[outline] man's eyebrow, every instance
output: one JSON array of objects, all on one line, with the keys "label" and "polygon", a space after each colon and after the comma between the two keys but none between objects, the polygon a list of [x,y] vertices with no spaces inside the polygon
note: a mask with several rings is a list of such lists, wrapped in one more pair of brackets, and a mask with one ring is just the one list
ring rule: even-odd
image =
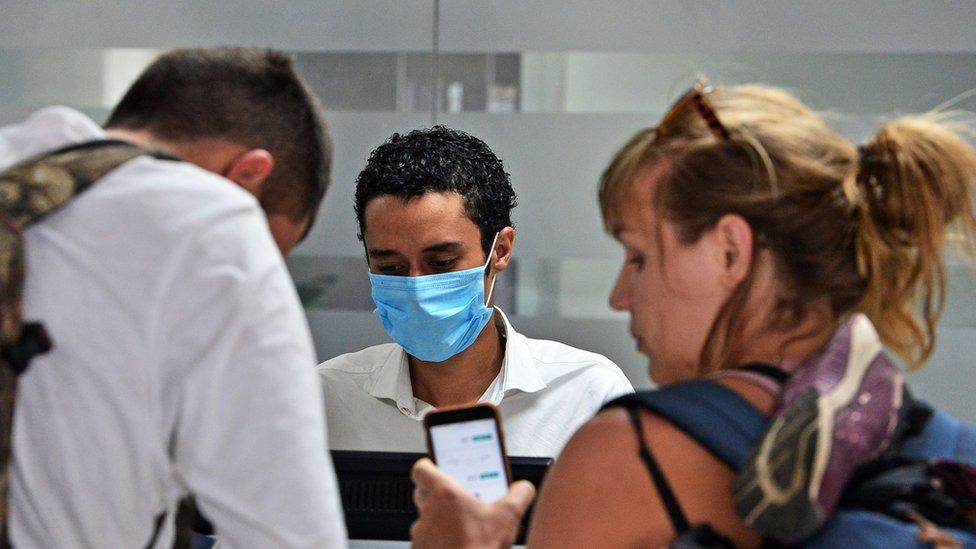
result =
[{"label": "man's eyebrow", "polygon": [[451,242],[445,242],[432,245],[424,248],[423,252],[454,252],[463,250],[465,247],[463,243],[455,241]]},{"label": "man's eyebrow", "polygon": [[[464,249],[465,246],[462,242],[452,241],[435,244],[427,247],[423,249],[423,253],[438,252],[456,252]],[[399,252],[392,249],[371,249],[367,252],[369,257],[378,259],[403,255]]]},{"label": "man's eyebrow", "polygon": [[370,249],[368,252],[368,256],[372,258],[385,258],[400,255],[399,253],[394,250],[386,249]]}]

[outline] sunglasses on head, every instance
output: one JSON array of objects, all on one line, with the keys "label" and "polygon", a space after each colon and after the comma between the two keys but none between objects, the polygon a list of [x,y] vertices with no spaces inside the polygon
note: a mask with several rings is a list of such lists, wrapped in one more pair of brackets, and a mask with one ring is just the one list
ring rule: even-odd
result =
[{"label": "sunglasses on head", "polygon": [[689,109],[693,109],[702,117],[712,134],[721,141],[730,141],[730,135],[727,129],[719,120],[714,110],[708,101],[706,96],[713,91],[713,87],[709,85],[703,79],[699,79],[694,85],[677,100],[673,104],[665,114],[655,129],[655,139],[667,138],[675,135],[674,123],[684,117]]}]

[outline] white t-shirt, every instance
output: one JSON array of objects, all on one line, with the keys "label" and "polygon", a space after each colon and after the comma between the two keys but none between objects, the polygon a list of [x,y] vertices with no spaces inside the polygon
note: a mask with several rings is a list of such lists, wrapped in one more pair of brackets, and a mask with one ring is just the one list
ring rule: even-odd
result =
[{"label": "white t-shirt", "polygon": [[[506,448],[510,455],[555,457],[575,431],[595,414],[606,401],[633,391],[633,387],[618,367],[604,356],[551,341],[531,339],[515,331],[502,311],[496,308],[495,321],[506,338],[504,359],[500,372],[479,400],[497,405],[502,417]],[[332,449],[415,452],[426,452],[421,418],[434,407],[414,397],[410,378],[407,352],[397,344],[387,343],[337,357],[319,365],[318,370],[326,397],[325,406],[329,422],[329,442]]]},{"label": "white t-shirt", "polygon": [[[119,167],[64,208],[26,231],[25,320],[43,320],[54,342],[53,351],[35,359],[20,380],[15,419],[10,500],[10,538],[16,547],[145,547],[159,515],[168,515],[155,547],[172,546],[172,518],[178,499],[190,491],[227,546],[272,547],[332,547],[344,545],[345,534],[334,474],[326,445],[320,390],[315,377],[313,348],[297,297],[256,200],[231,182],[189,164],[139,157]],[[58,107],[41,110],[23,124],[0,128],[0,170],[36,154],[74,142],[106,137],[96,124],[78,112]]]}]

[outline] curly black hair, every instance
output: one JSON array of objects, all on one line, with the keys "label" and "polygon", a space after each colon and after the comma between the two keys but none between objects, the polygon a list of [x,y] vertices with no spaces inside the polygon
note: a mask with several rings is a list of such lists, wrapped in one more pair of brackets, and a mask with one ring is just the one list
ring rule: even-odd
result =
[{"label": "curly black hair", "polygon": [[514,190],[500,160],[484,142],[464,132],[437,125],[429,129],[414,130],[406,135],[394,134],[389,140],[372,151],[366,166],[357,177],[355,197],[355,210],[359,226],[358,238],[362,241],[365,230],[365,209],[370,200],[380,196],[391,195],[406,201],[431,192],[456,192],[462,197],[466,215],[480,228],[482,248],[487,256],[496,233],[505,227],[512,226],[511,211],[517,204]]}]

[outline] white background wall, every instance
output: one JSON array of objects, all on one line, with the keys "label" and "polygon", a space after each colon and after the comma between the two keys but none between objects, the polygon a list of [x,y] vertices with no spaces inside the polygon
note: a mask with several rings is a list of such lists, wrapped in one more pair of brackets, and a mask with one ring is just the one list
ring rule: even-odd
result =
[{"label": "white background wall", "polygon": [[[614,149],[638,128],[651,124],[694,73],[705,72],[718,82],[733,83],[757,80],[790,87],[817,108],[837,112],[836,125],[853,137],[864,138],[882,117],[927,108],[976,86],[976,2],[924,1],[728,1],[448,0],[216,1],[202,2],[0,0],[0,123],[12,122],[44,103],[63,103],[80,107],[98,118],[158,49],[179,46],[231,43],[270,46],[295,52],[324,97],[348,97],[346,90],[397,85],[394,107],[358,107],[354,96],[328,113],[336,143],[335,179],[314,232],[298,252],[302,275],[315,279],[324,304],[308,311],[321,359],[386,339],[368,309],[335,298],[335,294],[363,292],[364,269],[351,206],[354,179],[370,150],[395,132],[442,122],[484,138],[506,163],[519,197],[515,218],[519,230],[516,272],[500,281],[515,301],[515,325],[529,335],[559,339],[604,353],[619,362],[637,386],[647,386],[645,361],[633,351],[624,319],[603,305],[621,252],[601,230],[595,195],[595,180]],[[941,328],[939,349],[928,368],[909,377],[917,392],[965,418],[976,421],[974,360],[976,353],[975,283],[965,267],[953,269],[949,308]],[[519,113],[431,112],[423,90],[446,82],[428,75],[436,22],[443,71],[477,55],[518,54]],[[320,77],[331,59],[343,68],[334,79]]]}]

